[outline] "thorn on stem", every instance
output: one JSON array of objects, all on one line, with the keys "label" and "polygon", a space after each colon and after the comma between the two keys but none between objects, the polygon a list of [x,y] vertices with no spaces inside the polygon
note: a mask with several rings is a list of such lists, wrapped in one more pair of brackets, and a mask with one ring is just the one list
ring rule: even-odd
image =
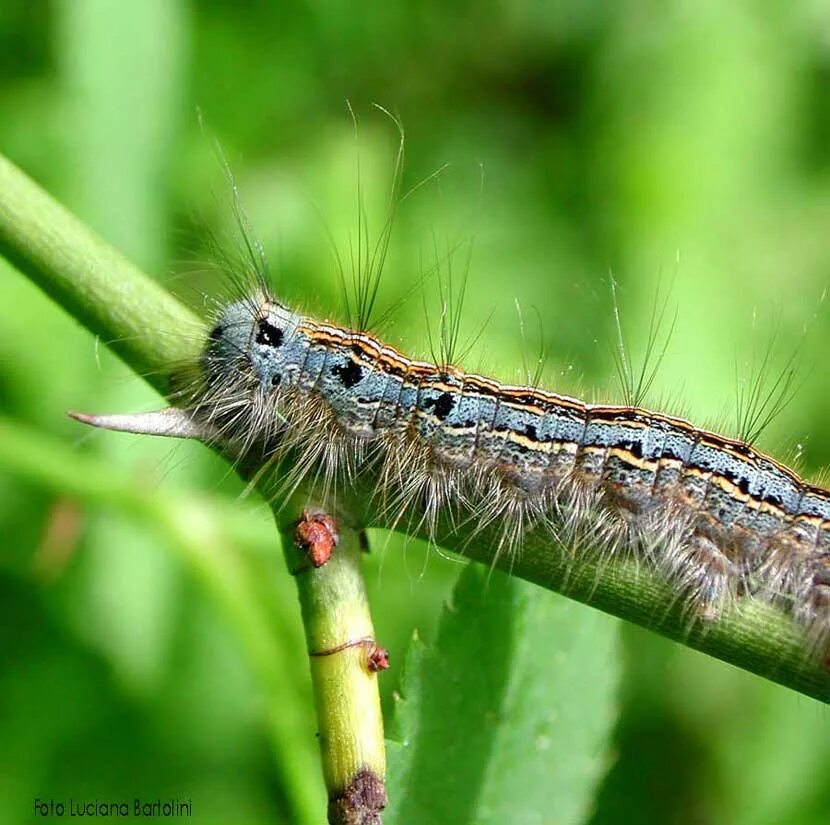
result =
[{"label": "thorn on stem", "polygon": [[297,525],[295,532],[295,543],[297,547],[305,552],[314,568],[319,568],[328,562],[339,540],[337,525],[333,517],[325,513],[306,510]]},{"label": "thorn on stem", "polygon": [[216,435],[210,427],[199,422],[187,411],[173,407],[150,412],[127,414],[92,415],[75,411],[68,411],[66,415],[80,422],[94,427],[116,431],[157,436],[198,439],[204,441],[216,440]]}]

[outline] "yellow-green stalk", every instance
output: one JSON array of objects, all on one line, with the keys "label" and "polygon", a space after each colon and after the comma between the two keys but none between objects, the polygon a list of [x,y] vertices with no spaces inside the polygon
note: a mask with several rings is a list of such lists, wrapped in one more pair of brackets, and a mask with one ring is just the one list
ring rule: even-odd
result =
[{"label": "yellow-green stalk", "polygon": [[329,796],[329,822],[337,825],[378,823],[387,798],[384,787],[385,761],[383,726],[378,685],[378,673],[370,661],[375,648],[373,626],[360,565],[361,548],[357,532],[347,527],[336,525],[336,544],[329,559],[316,565],[310,560],[308,546],[298,546],[297,527],[308,515],[299,515],[295,509],[292,518],[290,513],[278,516],[287,563],[296,580],[307,643],[318,724],[323,773]]}]

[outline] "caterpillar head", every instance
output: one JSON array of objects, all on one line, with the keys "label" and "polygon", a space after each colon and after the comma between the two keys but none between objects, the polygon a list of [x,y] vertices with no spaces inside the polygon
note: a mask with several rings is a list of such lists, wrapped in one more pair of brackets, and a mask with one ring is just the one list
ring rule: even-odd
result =
[{"label": "caterpillar head", "polygon": [[213,378],[237,379],[255,377],[263,390],[295,383],[305,356],[305,349],[298,333],[301,316],[273,300],[266,300],[255,306],[250,301],[242,300],[230,304],[224,309],[211,333],[205,350],[204,363],[208,374]]}]

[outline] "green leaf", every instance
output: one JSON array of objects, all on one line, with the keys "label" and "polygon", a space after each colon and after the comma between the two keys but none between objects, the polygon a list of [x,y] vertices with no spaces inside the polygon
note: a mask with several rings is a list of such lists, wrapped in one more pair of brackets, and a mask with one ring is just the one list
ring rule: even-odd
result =
[{"label": "green leaf", "polygon": [[426,647],[416,635],[411,644],[392,723],[387,780],[391,805],[384,820],[387,825],[453,823],[552,823],[571,825],[584,821],[591,808],[594,793],[609,764],[608,743],[616,717],[616,697],[620,668],[615,620],[502,573],[469,566],[458,580],[452,602],[443,612],[434,646]]}]

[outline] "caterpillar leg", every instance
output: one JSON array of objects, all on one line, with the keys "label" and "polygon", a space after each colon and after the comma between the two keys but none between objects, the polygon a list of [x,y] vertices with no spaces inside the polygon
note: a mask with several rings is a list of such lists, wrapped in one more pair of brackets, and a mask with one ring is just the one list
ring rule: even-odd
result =
[{"label": "caterpillar leg", "polygon": [[818,653],[826,667],[830,670],[830,568],[824,559],[824,564],[817,562],[811,577],[810,583],[797,611],[796,616],[806,627],[811,649]]},{"label": "caterpillar leg", "polygon": [[716,620],[735,600],[741,576],[738,566],[705,534],[695,531],[687,541],[676,547],[668,560],[669,574],[689,600],[689,606],[694,616],[708,622]]}]

